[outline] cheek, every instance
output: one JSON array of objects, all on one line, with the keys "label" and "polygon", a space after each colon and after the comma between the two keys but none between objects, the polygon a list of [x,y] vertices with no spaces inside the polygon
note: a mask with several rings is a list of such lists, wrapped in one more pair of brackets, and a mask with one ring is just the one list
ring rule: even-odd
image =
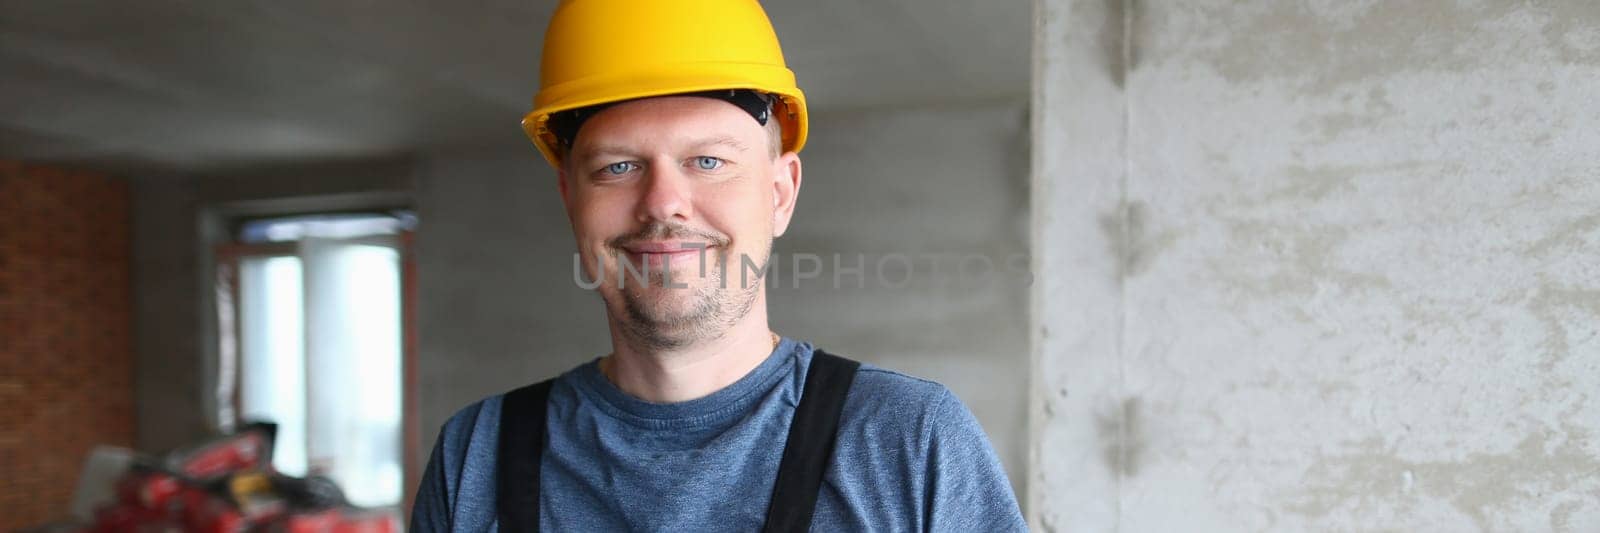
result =
[{"label": "cheek", "polygon": [[592,243],[600,243],[631,230],[631,222],[632,204],[619,194],[591,194],[578,194],[572,207],[574,231],[581,245],[588,246]]},{"label": "cheek", "polygon": [[709,191],[699,196],[696,210],[708,226],[730,237],[734,242],[734,246],[756,252],[772,235],[772,219],[771,192],[740,183],[740,187]]}]

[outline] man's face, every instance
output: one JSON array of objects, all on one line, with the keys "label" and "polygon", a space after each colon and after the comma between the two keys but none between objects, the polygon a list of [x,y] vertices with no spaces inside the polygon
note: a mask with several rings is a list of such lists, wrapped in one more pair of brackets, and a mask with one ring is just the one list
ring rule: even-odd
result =
[{"label": "man's face", "polygon": [[[661,97],[632,101],[610,107],[590,118],[579,132],[561,171],[561,189],[588,281],[603,273],[599,290],[611,316],[639,338],[665,348],[716,337],[747,313],[760,294],[762,279],[756,271],[766,266],[773,239],[783,233],[791,216],[800,180],[800,165],[795,153],[774,156],[769,131],[744,111],[727,102],[703,97]],[[648,268],[648,281],[631,271],[619,271],[624,262],[638,272]]]}]

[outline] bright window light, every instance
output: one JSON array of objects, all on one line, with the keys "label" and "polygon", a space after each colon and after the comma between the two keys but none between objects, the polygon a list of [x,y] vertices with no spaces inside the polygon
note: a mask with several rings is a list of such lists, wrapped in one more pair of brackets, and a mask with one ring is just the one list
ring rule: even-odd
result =
[{"label": "bright window light", "polygon": [[[290,475],[323,474],[335,480],[352,504],[367,507],[394,507],[403,502],[402,429],[402,340],[401,261],[396,237],[368,234],[358,237],[315,237],[299,235],[291,255],[247,257],[240,260],[238,286],[239,406],[242,419],[271,421],[279,424],[273,468]],[[310,233],[326,234],[326,225]]]},{"label": "bright window light", "polygon": [[303,477],[307,468],[306,445],[306,408],[304,315],[301,260],[297,257],[255,257],[242,260],[240,266],[240,293],[239,310],[241,337],[240,398],[241,416],[247,420],[271,420],[278,424],[273,465],[279,472]]},{"label": "bright window light", "polygon": [[239,228],[238,237],[240,242],[249,243],[282,242],[298,241],[307,238],[328,238],[337,239],[376,235],[390,235],[415,228],[417,219],[413,211],[397,210],[386,214],[361,213],[343,214],[322,214],[255,220],[244,223]]}]

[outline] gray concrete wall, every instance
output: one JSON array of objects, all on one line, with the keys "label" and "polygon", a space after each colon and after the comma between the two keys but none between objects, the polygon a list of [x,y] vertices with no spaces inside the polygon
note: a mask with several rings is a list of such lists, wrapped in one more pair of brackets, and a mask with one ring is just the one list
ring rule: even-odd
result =
[{"label": "gray concrete wall", "polygon": [[438,429],[453,412],[484,397],[550,377],[611,350],[602,306],[597,296],[576,286],[572,277],[573,240],[553,173],[530,145],[513,152],[435,154],[425,160],[419,192],[419,225],[416,244],[418,274],[418,393],[423,444],[430,448]]},{"label": "gray concrete wall", "polygon": [[170,449],[208,434],[208,421],[200,406],[203,397],[199,294],[201,284],[198,261],[201,248],[196,226],[198,195],[188,180],[172,179],[132,181],[131,289],[133,309],[135,415],[135,443],[139,449],[153,452]]},{"label": "gray concrete wall", "polygon": [[1039,0],[1036,38],[1033,233],[1039,289],[1033,296],[1031,521],[1043,531],[1476,531],[1600,531],[1600,314],[1600,87],[1600,6],[1591,2],[1158,2]]},{"label": "gray concrete wall", "polygon": [[[859,359],[946,383],[969,405],[989,433],[1016,483],[1023,479],[1026,420],[1026,288],[998,282],[985,287],[933,274],[932,258],[916,263],[921,271],[902,289],[875,284],[874,260],[890,253],[950,256],[983,255],[1000,262],[1009,254],[1026,254],[1027,162],[1026,110],[1022,103],[1000,103],[952,109],[908,109],[826,114],[813,117],[813,135],[803,155],[804,179],[795,222],[775,248],[781,263],[805,252],[826,261],[821,277],[770,288],[772,321],[777,331]],[[553,375],[609,351],[609,339],[599,298],[575,286],[572,277],[572,236],[551,172],[530,146],[512,153],[441,153],[428,156],[420,174],[418,238],[421,424],[424,442],[430,444],[437,429],[454,410],[480,398]],[[867,256],[866,289],[858,289],[854,278],[842,278],[846,289],[832,289],[832,258],[837,253],[851,267],[858,252]]]},{"label": "gray concrete wall", "polygon": [[[780,333],[810,340],[828,350],[947,385],[979,419],[999,454],[1020,499],[1025,478],[1027,352],[1027,279],[1023,279],[1027,251],[1027,112],[1022,103],[996,103],[962,108],[887,110],[823,115],[814,119],[813,134],[804,153],[804,180],[794,224],[777,245],[781,286],[771,291],[772,322]],[[796,280],[795,259],[807,252],[823,259],[820,279]],[[915,273],[902,284],[904,270],[891,254],[907,256]],[[857,283],[843,269],[862,264],[866,283]],[[987,258],[995,264],[995,276],[985,279],[981,260],[967,258]],[[1018,259],[1016,273],[1006,270],[1008,258]]]}]

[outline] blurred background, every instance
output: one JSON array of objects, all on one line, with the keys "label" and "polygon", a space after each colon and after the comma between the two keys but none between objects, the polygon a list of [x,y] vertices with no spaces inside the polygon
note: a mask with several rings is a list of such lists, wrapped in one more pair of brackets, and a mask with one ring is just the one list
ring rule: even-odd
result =
[{"label": "blurred background", "polygon": [[[814,113],[797,218],[776,252],[843,257],[818,279],[770,288],[774,329],[845,355],[944,383],[968,404],[991,437],[1033,527],[1043,531],[1600,530],[1600,324],[1600,5],[1586,0],[1373,2],[815,0],[765,3]],[[108,444],[156,454],[235,430],[244,419],[279,422],[274,466],[285,473],[324,473],[356,504],[403,510],[440,423],[466,403],[556,374],[610,350],[599,300],[572,283],[570,231],[550,171],[517,126],[536,89],[540,36],[555,2],[37,2],[0,0],[0,514],[0,530],[64,519],[91,448]],[[915,261],[909,286],[875,283],[874,258],[1028,257],[1030,283],[950,284],[951,262]],[[830,280],[865,254],[867,287]]]},{"label": "blurred background", "polygon": [[[63,517],[91,446],[107,443],[153,453],[188,445],[256,418],[279,423],[274,465],[285,473],[323,472],[339,482],[354,504],[403,507],[441,423],[467,403],[557,374],[611,350],[600,302],[572,281],[572,236],[550,170],[519,129],[536,90],[541,38],[556,0],[459,4],[440,2],[0,2],[0,169],[0,319],[4,324],[0,386],[5,424],[0,430],[0,531]],[[770,289],[775,330],[855,358],[947,383],[980,416],[1020,493],[1025,475],[1028,362],[1025,286],[972,287],[921,276],[909,287],[858,286],[848,273],[833,290],[833,253],[851,268],[864,253],[867,279],[883,254],[1025,256],[1028,236],[1028,113],[1032,6],[1026,2],[829,2],[766,4],[812,109],[812,134],[796,221],[776,252],[817,254],[826,264],[823,276]]]}]

